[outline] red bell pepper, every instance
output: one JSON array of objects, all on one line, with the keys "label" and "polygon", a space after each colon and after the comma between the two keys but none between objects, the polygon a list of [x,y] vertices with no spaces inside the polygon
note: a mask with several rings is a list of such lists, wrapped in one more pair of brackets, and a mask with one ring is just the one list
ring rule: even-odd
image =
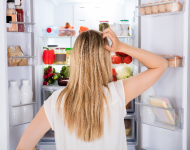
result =
[{"label": "red bell pepper", "polygon": [[43,60],[44,64],[53,64],[55,60],[55,56],[53,48],[52,50],[49,50],[48,48],[44,47],[43,46],[44,50],[45,48],[46,50],[43,51]]}]

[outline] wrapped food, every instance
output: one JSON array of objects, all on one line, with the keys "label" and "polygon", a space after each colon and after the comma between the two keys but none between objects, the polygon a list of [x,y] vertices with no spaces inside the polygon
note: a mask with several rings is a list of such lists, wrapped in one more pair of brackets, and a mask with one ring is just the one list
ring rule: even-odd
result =
[{"label": "wrapped food", "polygon": [[24,54],[20,46],[9,46],[7,49],[8,64],[8,66],[28,66],[28,62],[26,58],[11,58],[13,57],[20,56],[24,56]]}]

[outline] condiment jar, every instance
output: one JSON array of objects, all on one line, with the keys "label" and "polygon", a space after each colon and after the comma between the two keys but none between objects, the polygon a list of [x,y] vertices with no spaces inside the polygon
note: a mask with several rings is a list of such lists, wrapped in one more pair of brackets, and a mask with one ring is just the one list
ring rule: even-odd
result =
[{"label": "condiment jar", "polygon": [[99,31],[102,31],[102,33],[105,29],[110,27],[109,22],[110,21],[100,21],[99,27]]},{"label": "condiment jar", "polygon": [[70,65],[71,50],[72,52],[73,48],[67,48],[65,49],[66,53],[66,63],[64,64]]},{"label": "condiment jar", "polygon": [[48,45],[46,46],[50,49],[49,50],[53,49],[55,53],[56,48],[58,48],[58,45]]},{"label": "condiment jar", "polygon": [[60,64],[65,64],[66,60],[66,55],[65,48],[56,48],[55,51],[55,63],[59,65]]}]

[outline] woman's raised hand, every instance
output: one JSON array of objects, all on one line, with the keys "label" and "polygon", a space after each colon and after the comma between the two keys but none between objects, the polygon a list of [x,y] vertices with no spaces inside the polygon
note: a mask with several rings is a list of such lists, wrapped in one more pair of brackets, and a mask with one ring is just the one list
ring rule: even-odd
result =
[{"label": "woman's raised hand", "polygon": [[108,37],[109,37],[112,42],[111,48],[109,45],[105,45],[105,49],[111,52],[116,52],[120,51],[120,50],[122,46],[122,44],[119,40],[114,32],[109,28],[108,28],[104,30],[103,33],[103,38]]}]

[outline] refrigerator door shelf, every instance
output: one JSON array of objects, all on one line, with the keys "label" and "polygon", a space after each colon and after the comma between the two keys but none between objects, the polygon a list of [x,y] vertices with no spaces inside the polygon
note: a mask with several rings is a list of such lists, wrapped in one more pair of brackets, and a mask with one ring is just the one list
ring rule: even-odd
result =
[{"label": "refrigerator door shelf", "polygon": [[[133,100],[129,103],[130,104],[126,106],[126,111],[127,115],[129,113],[131,113],[135,112],[135,108],[134,104],[135,100]],[[128,106],[128,107],[127,108],[127,106]]]},{"label": "refrigerator door shelf", "polygon": [[135,102],[135,111],[136,109],[135,118],[136,122],[149,125],[174,131],[183,129],[183,109],[181,108],[176,109],[172,108],[167,108],[155,106],[148,104],[141,103],[137,102]]},{"label": "refrigerator door shelf", "polygon": [[160,16],[173,15],[180,14],[185,12],[185,7],[182,7],[185,5],[185,1],[177,0],[175,2],[173,1],[163,2],[161,3],[157,3],[145,5],[136,6],[136,16],[145,17],[155,17],[159,16],[162,17]]},{"label": "refrigerator door shelf", "polygon": [[[34,33],[36,29],[35,28],[35,23],[21,22],[17,22],[9,21],[11,22],[7,23],[7,28],[11,28],[12,27],[12,23],[13,24],[23,25],[24,27],[24,32],[23,32],[19,31],[21,32],[17,31],[15,32],[18,33],[16,32],[21,33]],[[9,32],[13,32],[11,31],[6,31]]]},{"label": "refrigerator door shelf", "polygon": [[9,57],[8,60],[8,66],[11,67],[26,66],[35,66],[36,64],[36,58],[35,60],[36,56],[11,56],[13,57]]}]

